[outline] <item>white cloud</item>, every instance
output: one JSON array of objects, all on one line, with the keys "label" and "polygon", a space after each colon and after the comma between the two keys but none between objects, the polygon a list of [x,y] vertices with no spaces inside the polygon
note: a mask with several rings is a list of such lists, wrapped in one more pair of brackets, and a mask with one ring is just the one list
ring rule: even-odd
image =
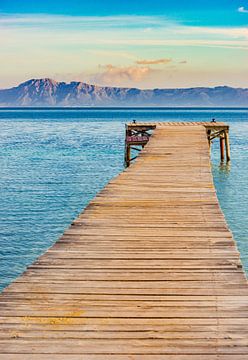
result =
[{"label": "white cloud", "polygon": [[64,26],[68,25],[73,26],[89,28],[104,27],[104,28],[119,27],[125,26],[127,27],[139,27],[152,29],[152,27],[162,25],[166,20],[166,18],[159,16],[145,16],[129,15],[107,16],[80,16],[60,15],[38,14],[34,15],[26,14],[6,14],[0,13],[0,26],[2,25],[15,27],[16,26],[28,27],[30,26],[41,27],[45,25],[50,25],[54,27],[63,25]]},{"label": "white cloud", "polygon": [[93,82],[106,85],[120,84],[132,82],[136,83],[140,82],[150,75],[154,71],[148,66],[132,66],[122,67],[116,66],[109,64],[104,66],[100,66],[100,69],[103,69],[103,71],[93,75],[91,79]]},{"label": "white cloud", "polygon": [[[86,51],[102,51],[91,58],[102,56],[106,57],[107,53],[111,56],[111,52],[118,50],[123,53],[137,51],[145,47],[148,49],[157,48],[166,46],[171,47],[212,47],[248,50],[248,28],[243,28],[230,30],[220,29],[216,29],[216,35],[214,28],[208,29],[196,29],[182,27],[178,28],[171,31],[166,29],[153,36],[143,36],[136,32],[131,30],[124,31],[119,29],[114,31],[110,30],[102,31],[83,31],[74,29],[69,31],[65,28],[58,30],[49,31],[46,27],[44,30],[34,29],[31,31],[25,29],[1,28],[0,45],[3,53],[7,54],[9,50],[17,52],[22,52],[24,48],[34,55],[41,51],[45,51],[48,57],[54,56],[54,53],[61,54],[72,55],[79,52]],[[124,60],[123,56],[118,57]],[[128,57],[126,57],[126,62],[128,62]],[[133,59],[138,58],[135,55]],[[129,60],[133,60],[130,56]],[[112,61],[111,59],[106,61]]]},{"label": "white cloud", "polygon": [[[178,22],[173,22],[164,17],[158,16],[102,16],[71,16],[49,15],[12,15],[0,14],[1,44],[11,45],[11,42],[18,44],[28,45],[43,44],[48,47],[58,47],[92,45],[135,45],[147,45],[152,46],[172,44],[176,46],[211,46],[235,46],[234,40],[237,46],[242,46],[247,47],[248,31],[248,27],[210,27],[190,26],[184,25]],[[242,12],[248,11],[243,7],[241,7]]]},{"label": "white cloud", "polygon": [[139,65],[157,65],[162,64],[164,65],[172,62],[172,59],[170,58],[162,58],[163,59],[146,60],[148,59],[140,60],[139,60],[135,62]]},{"label": "white cloud", "polygon": [[242,6],[243,7],[239,7],[238,10],[240,13],[248,13],[248,9],[246,9],[246,8]]},{"label": "white cloud", "polygon": [[188,26],[179,26],[174,29],[174,33],[188,36],[186,35],[199,36],[211,36],[211,38],[215,38],[215,39],[221,36],[228,38],[237,38],[237,39],[241,38],[248,39],[248,27],[202,27],[194,26],[196,27]]},{"label": "white cloud", "polygon": [[144,46],[157,47],[165,46],[176,47],[212,47],[236,49],[241,49],[248,50],[248,45],[247,41],[227,40],[216,40],[194,39],[187,39],[183,40],[173,39],[164,40],[158,39],[141,39],[125,40],[125,39],[117,41],[109,39],[104,40],[105,45],[112,45],[116,44],[121,45],[130,45],[140,47]]},{"label": "white cloud", "polygon": [[[145,33],[147,37],[157,35],[161,32],[172,35],[199,35],[212,35],[217,37],[221,35],[234,38],[241,37],[248,37],[248,27],[209,27],[191,26],[183,25],[182,23],[169,20],[165,17],[159,16],[122,15],[116,16],[73,16],[40,14],[36,15],[24,14],[12,14],[12,15],[0,13],[0,27],[5,29],[10,28],[19,28],[24,30],[30,27],[44,31],[48,29],[58,29],[64,33],[68,30],[78,32],[88,30],[101,31],[102,29],[111,30],[111,31],[115,28],[122,32],[124,26],[125,32],[132,31],[137,28],[141,28],[143,36]],[[239,12],[248,13],[248,10],[243,6],[238,9]],[[157,29],[155,33],[151,30]]]}]

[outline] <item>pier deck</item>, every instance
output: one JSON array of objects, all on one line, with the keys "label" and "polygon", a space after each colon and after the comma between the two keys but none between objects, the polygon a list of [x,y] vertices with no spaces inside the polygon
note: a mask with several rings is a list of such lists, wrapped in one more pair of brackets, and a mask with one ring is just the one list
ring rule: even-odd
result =
[{"label": "pier deck", "polygon": [[234,239],[227,226],[216,196],[210,167],[209,148],[205,126],[195,124],[195,126],[157,125],[153,135],[135,163],[114,179],[93,199],[87,208],[54,246],[29,267],[27,271],[6,289],[0,297],[0,360],[79,360],[114,360],[248,360],[248,287]]}]

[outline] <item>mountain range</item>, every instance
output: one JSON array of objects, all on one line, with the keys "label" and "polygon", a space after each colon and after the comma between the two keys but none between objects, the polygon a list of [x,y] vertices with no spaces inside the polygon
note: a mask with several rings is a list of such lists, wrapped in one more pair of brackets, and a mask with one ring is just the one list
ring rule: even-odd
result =
[{"label": "mountain range", "polygon": [[48,78],[42,79],[31,79],[13,88],[0,90],[0,107],[32,106],[30,107],[55,106],[117,106],[188,106],[211,107],[248,107],[248,88],[234,88],[226,86],[211,87],[201,87],[181,89],[153,89],[143,90],[136,88],[131,88],[111,87],[91,85],[86,83],[73,81],[69,83],[62,82],[58,82]]}]

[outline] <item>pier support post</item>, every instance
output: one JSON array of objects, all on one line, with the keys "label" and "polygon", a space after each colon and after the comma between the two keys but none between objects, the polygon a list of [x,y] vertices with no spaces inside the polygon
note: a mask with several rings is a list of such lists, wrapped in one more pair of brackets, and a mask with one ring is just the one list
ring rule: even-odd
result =
[{"label": "pier support post", "polygon": [[220,154],[221,162],[223,162],[225,158],[225,139],[224,135],[220,135]]},{"label": "pier support post", "polygon": [[211,130],[207,130],[207,135],[208,139],[209,149],[211,149]]},{"label": "pier support post", "polygon": [[131,155],[131,150],[130,145],[126,144],[125,155],[125,166],[128,167],[129,167],[130,163]]},{"label": "pier support post", "polygon": [[229,135],[229,131],[227,130],[226,129],[224,137],[225,141],[226,153],[226,159],[228,163],[231,160],[230,155],[230,150]]},{"label": "pier support post", "polygon": [[127,140],[130,135],[131,137],[132,133],[128,128],[129,127],[126,127],[126,131],[125,146],[125,166],[128,167],[129,167],[131,159],[131,147]]}]

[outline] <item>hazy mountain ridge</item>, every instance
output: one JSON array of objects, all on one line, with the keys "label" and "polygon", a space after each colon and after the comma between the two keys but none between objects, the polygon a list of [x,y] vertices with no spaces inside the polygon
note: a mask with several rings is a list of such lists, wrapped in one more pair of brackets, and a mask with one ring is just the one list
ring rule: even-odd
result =
[{"label": "hazy mountain ridge", "polygon": [[248,88],[235,88],[224,86],[220,86],[212,88],[204,87],[181,89],[164,89],[142,90],[135,88],[103,87],[94,85],[90,85],[82,82],[73,82],[69,83],[61,82],[57,82],[51,79],[46,78],[44,79],[33,79],[23,83],[16,87],[9,89],[0,90],[0,106],[97,106],[225,106],[244,107],[248,106]]}]

